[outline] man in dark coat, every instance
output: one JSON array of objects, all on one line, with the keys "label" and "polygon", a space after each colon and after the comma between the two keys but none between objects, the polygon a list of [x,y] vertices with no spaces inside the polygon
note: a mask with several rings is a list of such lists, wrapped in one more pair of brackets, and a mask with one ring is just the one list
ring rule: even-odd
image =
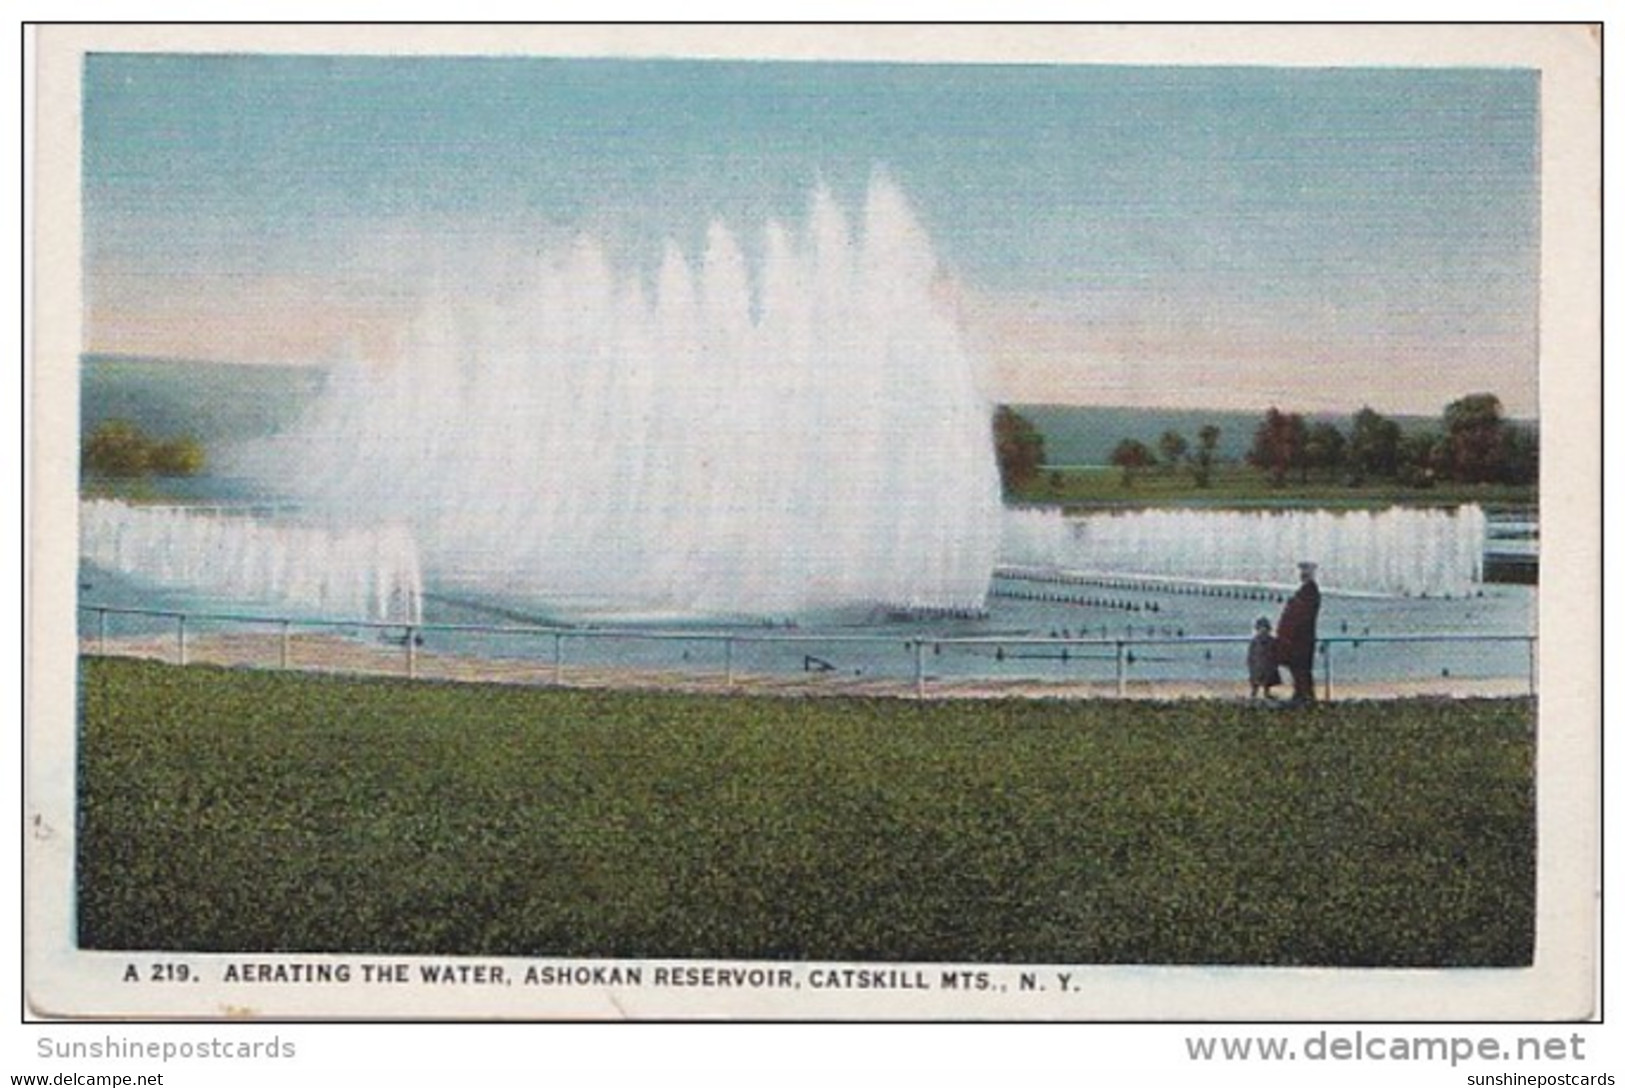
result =
[{"label": "man in dark coat", "polygon": [[1276,630],[1276,642],[1279,661],[1287,667],[1292,677],[1293,691],[1291,702],[1296,705],[1306,705],[1315,702],[1313,665],[1317,642],[1317,623],[1320,604],[1320,592],[1316,580],[1317,568],[1314,563],[1299,563],[1300,587],[1283,608]]}]

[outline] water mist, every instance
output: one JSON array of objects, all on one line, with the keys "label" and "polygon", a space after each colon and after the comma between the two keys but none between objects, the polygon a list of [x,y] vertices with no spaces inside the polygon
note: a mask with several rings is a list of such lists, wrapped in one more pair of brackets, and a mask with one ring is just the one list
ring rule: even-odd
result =
[{"label": "water mist", "polygon": [[652,281],[612,266],[601,246],[587,239],[539,261],[482,301],[431,305],[413,322],[397,360],[337,367],[313,412],[260,463],[264,479],[311,515],[342,524],[405,524],[418,545],[429,586],[440,591],[522,601],[547,609],[636,616],[785,616],[856,605],[919,610],[976,610],[983,606],[1000,538],[1000,494],[990,432],[990,404],[976,383],[976,368],[936,290],[938,270],[928,239],[897,187],[880,177],[872,183],[856,230],[826,191],[817,191],[801,231],[769,223],[747,253],[729,227],[713,224],[697,261],[668,245]]}]

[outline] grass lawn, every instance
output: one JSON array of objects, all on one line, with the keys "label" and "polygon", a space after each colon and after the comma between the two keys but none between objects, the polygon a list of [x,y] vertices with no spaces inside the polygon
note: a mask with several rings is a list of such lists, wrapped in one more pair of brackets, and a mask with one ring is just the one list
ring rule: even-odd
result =
[{"label": "grass lawn", "polygon": [[1475,503],[1487,506],[1532,506],[1539,500],[1536,487],[1492,484],[1462,484],[1446,481],[1427,488],[1406,487],[1392,481],[1376,481],[1354,488],[1342,480],[1312,475],[1307,483],[1293,478],[1281,487],[1272,486],[1264,473],[1249,467],[1234,465],[1214,466],[1210,488],[1197,488],[1189,470],[1144,469],[1136,473],[1132,486],[1124,486],[1122,469],[1110,467],[1076,467],[1043,470],[1031,484],[1010,496],[1012,501],[1085,506],[1160,506],[1177,505],[1260,506],[1283,505],[1366,508],[1394,505],[1452,505]]},{"label": "grass lawn", "polygon": [[82,661],[78,928],[87,949],[1184,964],[1517,965],[1531,962],[1534,912],[1533,704],[1526,699],[1339,704],[1300,714],[1218,702],[898,701],[562,691],[236,671],[87,658]]}]

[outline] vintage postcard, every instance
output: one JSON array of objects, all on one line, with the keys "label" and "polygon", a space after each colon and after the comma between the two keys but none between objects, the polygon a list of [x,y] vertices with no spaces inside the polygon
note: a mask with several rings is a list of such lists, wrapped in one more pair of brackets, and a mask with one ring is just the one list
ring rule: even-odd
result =
[{"label": "vintage postcard", "polygon": [[246,28],[44,26],[37,37],[27,754],[26,997],[38,1019],[1581,1020],[1596,1016],[1600,747],[1600,40],[1585,26],[300,27]]}]

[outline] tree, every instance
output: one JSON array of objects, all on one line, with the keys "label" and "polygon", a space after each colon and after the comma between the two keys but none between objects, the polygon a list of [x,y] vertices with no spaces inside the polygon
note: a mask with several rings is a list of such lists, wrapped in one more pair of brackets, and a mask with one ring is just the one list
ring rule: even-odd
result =
[{"label": "tree", "polygon": [[1193,475],[1198,488],[1208,488],[1211,484],[1211,472],[1216,453],[1217,446],[1222,432],[1218,426],[1213,424],[1205,424],[1198,430],[1198,446],[1193,465]]},{"label": "tree", "polygon": [[1247,456],[1249,462],[1270,474],[1271,484],[1282,487],[1290,469],[1306,471],[1305,448],[1307,441],[1307,430],[1302,416],[1296,413],[1286,414],[1271,406],[1255,430],[1253,444]]},{"label": "tree", "polygon": [[1354,415],[1345,458],[1356,479],[1370,477],[1391,478],[1397,475],[1399,446],[1401,434],[1398,424],[1366,406]]},{"label": "tree", "polygon": [[1471,483],[1504,481],[1507,474],[1507,423],[1503,417],[1501,403],[1496,395],[1484,393],[1470,395],[1451,402],[1444,410],[1444,454],[1447,470],[1456,481]]},{"label": "tree", "polygon": [[1506,466],[1506,483],[1518,485],[1527,485],[1539,483],[1539,445],[1538,434],[1533,426],[1509,423],[1506,432],[1505,444]]},{"label": "tree", "polygon": [[1139,440],[1126,437],[1118,443],[1111,455],[1111,463],[1123,469],[1122,486],[1132,487],[1135,476],[1138,471],[1154,463],[1155,458],[1149,447]]},{"label": "tree", "polygon": [[1045,460],[1044,442],[1041,434],[1028,419],[1007,406],[1000,405],[995,412],[994,425],[996,453],[1002,484],[1007,493],[1023,488],[1035,480]]},{"label": "tree", "polygon": [[1401,483],[1413,487],[1431,487],[1439,475],[1440,467],[1448,458],[1446,440],[1431,432],[1418,432],[1403,436],[1399,444],[1397,477]]},{"label": "tree", "polygon": [[1301,413],[1291,413],[1286,416],[1286,458],[1288,466],[1298,472],[1300,483],[1308,483],[1309,455],[1309,429]]},{"label": "tree", "polygon": [[1308,467],[1335,475],[1343,466],[1346,450],[1346,441],[1342,432],[1335,424],[1323,421],[1314,424],[1309,428],[1305,448]]},{"label": "tree", "polygon": [[97,475],[120,477],[133,477],[145,474],[149,470],[150,454],[150,443],[145,434],[134,424],[120,419],[110,419],[101,423],[84,442],[82,448],[82,466],[85,471]]},{"label": "tree", "polygon": [[1263,471],[1272,471],[1278,462],[1278,440],[1283,418],[1278,409],[1272,406],[1266,411],[1264,419],[1255,426],[1252,444],[1247,451],[1246,458],[1248,463]]},{"label": "tree", "polygon": [[1170,472],[1185,460],[1189,448],[1187,440],[1179,433],[1171,429],[1164,432],[1158,440],[1158,448],[1162,455],[1163,462]]},{"label": "tree", "polygon": [[149,462],[152,473],[162,476],[192,476],[202,471],[206,462],[202,446],[189,435],[155,443],[149,449]]}]

